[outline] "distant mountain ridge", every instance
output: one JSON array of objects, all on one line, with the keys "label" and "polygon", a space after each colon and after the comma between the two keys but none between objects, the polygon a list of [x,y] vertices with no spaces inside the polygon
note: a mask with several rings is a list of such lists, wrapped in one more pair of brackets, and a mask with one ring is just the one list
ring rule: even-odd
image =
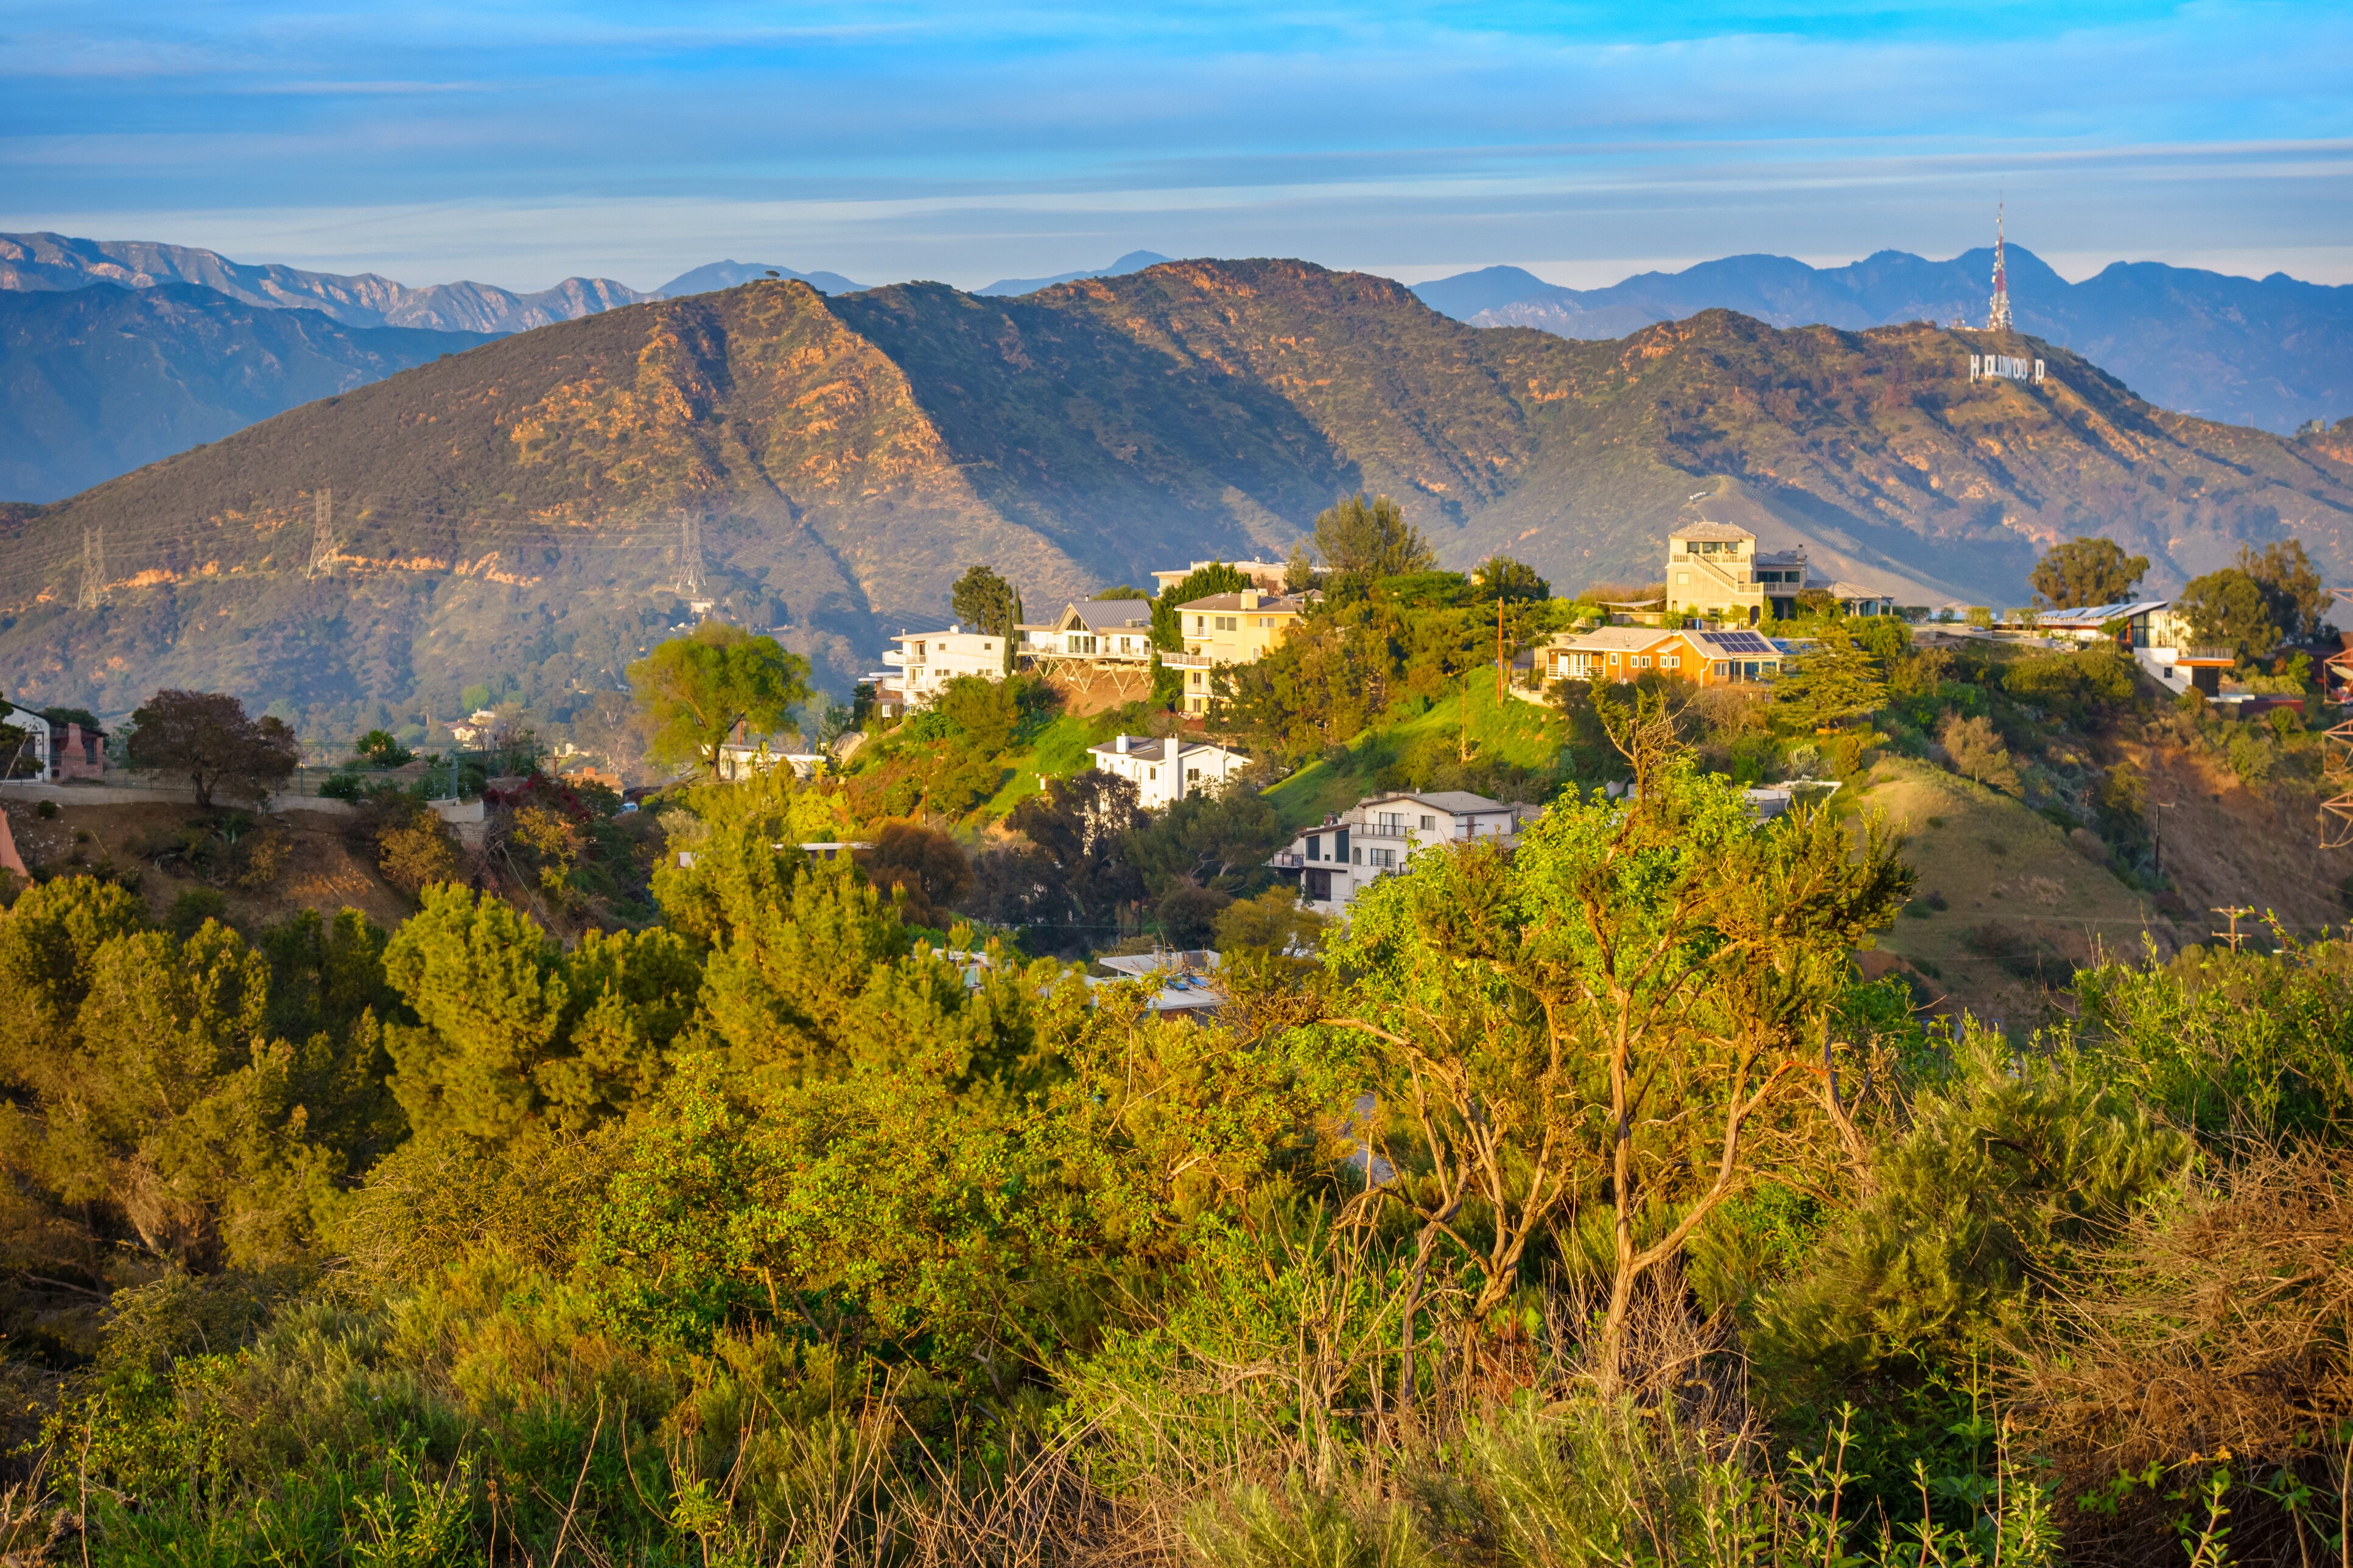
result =
[{"label": "distant mountain ridge", "polygon": [[[1188,559],[1282,556],[1335,497],[1361,489],[1394,495],[1454,567],[1505,552],[1565,588],[1658,574],[1667,531],[1697,516],[1744,524],[1774,548],[1804,548],[1819,572],[1893,590],[1904,603],[2019,604],[2036,552],[2070,533],[2103,532],[2153,560],[2149,588],[2165,593],[2250,544],[2299,536],[2333,582],[2353,571],[2353,469],[2344,440],[2282,437],[2156,409],[2081,356],[2039,340],[1927,326],[1780,330],[1719,310],[1605,342],[1452,321],[1388,279],[1263,259],[1179,262],[999,300],[916,283],[830,298],[780,279],[614,310],[500,340],[302,407],[44,508],[0,508],[0,690],[121,713],[161,683],[202,686],[357,719],[419,702],[444,713],[467,684],[505,680],[557,718],[686,615],[676,584],[696,572],[724,616],[783,631],[837,693],[874,663],[890,631],[943,614],[955,575],[984,561],[1017,583],[1033,610]],[[2046,358],[2046,384],[1968,379],[1969,354]],[[333,490],[331,569],[311,572],[319,490]]]},{"label": "distant mountain ridge", "polygon": [[973,292],[982,297],[1018,297],[1056,285],[1094,278],[1121,277],[1167,262],[1172,258],[1146,250],[1136,250],[1124,255],[1103,268],[1076,270],[1037,279],[1001,279]]},{"label": "distant mountain ridge", "polygon": [[0,291],[63,291],[105,282],[133,289],[170,282],[194,283],[254,307],[316,310],[349,326],[395,326],[485,333],[516,332],[640,301],[648,297],[612,279],[575,277],[538,292],[519,293],[482,283],[462,282],[412,288],[374,274],[339,275],[234,262],[211,250],[145,241],[99,241],[44,233],[0,235]]},{"label": "distant mountain ridge", "polygon": [[304,404],[490,341],[484,334],[408,328],[349,326],[317,310],[264,309],[194,284],[164,283],[135,289],[104,282],[67,291],[0,292],[0,496],[37,502],[69,494]]},{"label": "distant mountain ridge", "polygon": [[[2019,328],[2083,353],[2161,407],[2284,433],[2353,413],[2353,286],[2314,286],[2276,272],[2260,280],[2155,263],[2115,263],[2082,283],[2071,284],[2024,247],[2008,247],[2010,297]],[[1646,272],[1606,288],[1582,290],[1549,284],[1519,268],[1490,268],[1417,285],[1414,291],[1435,309],[1476,326],[1527,326],[1583,341],[1615,339],[1651,324],[1723,307],[1784,328],[1817,323],[1850,330],[1915,321],[1983,322],[1991,291],[1992,250],[1983,247],[1941,262],[1891,249],[1841,268],[1817,268],[1786,257],[1750,254],[1705,262],[1676,273]]]},{"label": "distant mountain ridge", "polygon": [[725,260],[695,268],[667,282],[646,298],[674,298],[722,289],[760,280],[773,272],[783,279],[806,282],[821,293],[833,294],[858,292],[864,287],[831,271],[801,272],[777,264],[744,263]]}]

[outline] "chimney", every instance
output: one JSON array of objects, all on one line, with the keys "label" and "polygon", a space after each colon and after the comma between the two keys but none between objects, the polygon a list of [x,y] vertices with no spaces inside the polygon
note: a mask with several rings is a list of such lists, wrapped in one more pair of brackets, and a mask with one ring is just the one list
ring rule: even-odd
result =
[{"label": "chimney", "polygon": [[1131,747],[1131,737],[1124,733],[1120,733],[1114,737],[1114,748],[1116,752],[1120,754],[1128,754]]},{"label": "chimney", "polygon": [[1245,610],[1255,610],[1261,606],[1261,593],[1256,587],[1241,590],[1240,597],[1240,607]]}]

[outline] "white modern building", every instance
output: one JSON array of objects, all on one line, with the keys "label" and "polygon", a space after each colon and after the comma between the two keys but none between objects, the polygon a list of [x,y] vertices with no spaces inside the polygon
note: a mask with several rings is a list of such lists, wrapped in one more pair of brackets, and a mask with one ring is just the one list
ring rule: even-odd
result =
[{"label": "white modern building", "polygon": [[[2164,688],[2178,694],[2195,686],[2211,696],[2218,693],[2221,675],[2236,661],[2233,649],[2196,647],[2187,619],[2170,610],[2170,601],[2123,601],[2105,605],[2057,609],[2035,616],[2032,628],[2042,635],[2092,643],[2114,637],[2130,649],[2137,664]],[[2121,626],[2121,637],[2106,628]]]},{"label": "white modern building", "polygon": [[1120,734],[1112,741],[1091,747],[1092,767],[1134,782],[1142,806],[1157,811],[1189,795],[1222,787],[1226,782],[1248,769],[1252,760],[1246,754],[1208,742],[1186,741],[1179,737],[1154,738]]},{"label": "white modern building", "polygon": [[1495,839],[1515,847],[1522,824],[1538,815],[1538,808],[1528,805],[1502,803],[1464,791],[1397,792],[1366,797],[1344,814],[1325,817],[1322,824],[1298,836],[1288,849],[1276,854],[1269,863],[1288,879],[1298,879],[1303,909],[1325,915],[1344,913],[1357,893],[1379,878],[1403,869],[1415,848]]},{"label": "white modern building", "polygon": [[901,703],[902,711],[912,713],[928,707],[950,680],[973,675],[992,681],[1004,679],[1006,669],[1005,639],[991,633],[965,630],[958,624],[943,631],[903,632],[895,638],[896,647],[885,651],[881,659],[896,675],[896,684],[877,693],[883,701]]},{"label": "white modern building", "polygon": [[[1286,563],[1258,561],[1235,561],[1223,563],[1250,578],[1264,592],[1281,592],[1283,588],[1287,569]],[[1182,582],[1193,573],[1221,563],[1208,561],[1195,561],[1187,568],[1155,571],[1152,574],[1156,585],[1155,592],[1164,592]]]}]

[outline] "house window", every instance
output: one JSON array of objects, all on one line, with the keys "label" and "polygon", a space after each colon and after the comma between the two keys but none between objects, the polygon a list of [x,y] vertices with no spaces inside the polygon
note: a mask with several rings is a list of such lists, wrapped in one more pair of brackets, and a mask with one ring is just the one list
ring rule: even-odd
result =
[{"label": "house window", "polygon": [[1633,660],[1633,668],[1651,668],[1651,656],[1636,656]]},{"label": "house window", "polygon": [[1305,858],[1309,860],[1319,860],[1323,858],[1322,848],[1322,839],[1320,835],[1311,835],[1305,838]]},{"label": "house window", "polygon": [[1191,680],[1192,686],[1197,689],[1201,688],[1204,683],[1204,676],[1203,672],[1197,670],[1192,672]]},{"label": "house window", "polygon": [[1370,849],[1368,864],[1375,868],[1394,868],[1397,864],[1397,853],[1394,849],[1383,848]]},{"label": "house window", "polygon": [[1233,631],[1238,629],[1238,618],[1233,616],[1220,616],[1217,618],[1217,629],[1223,631]]},{"label": "house window", "polygon": [[1714,662],[1713,670],[1713,675],[1719,679],[1727,678],[1730,667],[1728,661],[1718,660]]},{"label": "house window", "polygon": [[1201,771],[1198,768],[1187,768],[1184,773],[1188,786],[1198,782]]},{"label": "house window", "polygon": [[1377,814],[1377,831],[1384,836],[1391,837],[1401,836],[1405,830],[1405,817],[1403,814],[1389,812]]},{"label": "house window", "polygon": [[1661,657],[1659,662],[1662,668],[1679,668],[1679,656],[1670,655]]},{"label": "house window", "polygon": [[1364,851],[1359,847],[1353,852],[1352,863],[1361,865],[1364,859]]},{"label": "house window", "polygon": [[1156,767],[1153,767],[1147,770],[1148,773],[1148,777],[1150,781],[1156,782],[1157,772]]},{"label": "house window", "polygon": [[1621,657],[1617,653],[1613,652],[1609,655],[1609,664],[1612,667],[1619,666]]},{"label": "house window", "polygon": [[1435,816],[1424,814],[1419,817],[1419,824],[1421,830],[1428,831],[1433,830],[1435,826]]}]

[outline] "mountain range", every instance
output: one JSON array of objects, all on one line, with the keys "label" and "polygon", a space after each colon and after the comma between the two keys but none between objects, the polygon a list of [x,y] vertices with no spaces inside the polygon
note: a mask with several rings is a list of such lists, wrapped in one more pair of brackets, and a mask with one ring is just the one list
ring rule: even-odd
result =
[{"label": "mountain range", "polygon": [[[2353,414],[2353,286],[2314,286],[2276,272],[2260,280],[2154,263],[2115,263],[2090,279],[2072,284],[2023,247],[2008,247],[2009,293],[2019,329],[2075,350],[2163,407],[2282,432]],[[1988,247],[1942,262],[1889,250],[1848,266],[1817,268],[1789,258],[1751,254],[1706,262],[1676,273],[1643,273],[1606,288],[1582,290],[1549,284],[1517,267],[1493,267],[1418,285],[1415,291],[1436,309],[1475,326],[1528,326],[1581,340],[1616,339],[1651,324],[1723,307],[1781,327],[1817,323],[1852,329],[1916,321],[1983,322],[1987,315],[1994,253]]]},{"label": "mountain range", "polygon": [[1119,277],[1169,261],[1169,258],[1146,250],[1135,250],[1123,256],[1101,269],[1084,269],[1033,279],[1002,279],[974,291],[982,296],[1022,296],[1059,284],[1100,277]]},{"label": "mountain range", "polygon": [[37,500],[67,495],[186,448],[210,442],[294,405],[345,391],[411,366],[491,341],[482,333],[345,324],[317,310],[264,309],[194,284],[166,283],[135,289],[103,283],[66,292],[0,292],[0,495]]},{"label": "mountain range", "polygon": [[[553,710],[602,687],[700,597],[741,623],[778,627],[835,691],[871,667],[889,632],[944,619],[950,582],[968,563],[987,561],[1018,584],[1031,612],[1177,562],[1283,553],[1335,497],[1361,489],[1395,495],[1452,566],[1508,552],[1565,587],[1658,575],[1665,531],[1699,515],[1751,527],[1771,547],[1805,547],[1818,572],[1893,589],[1904,602],[2018,604],[2034,554],[2060,537],[2100,531],[2150,557],[2156,592],[2228,560],[2241,544],[2297,535],[2337,581],[2353,565],[2353,428],[2294,439],[2158,409],[2076,353],[2031,338],[1928,326],[1780,329],[1722,310],[1595,342],[1521,328],[1472,329],[1387,279],[1271,260],[1177,262],[1002,299],[913,283],[831,298],[785,279],[618,309],[495,341],[311,404],[50,505],[0,511],[0,690],[121,713],[160,684],[205,685],[310,711],[352,703],[450,705],[465,685],[501,685]],[[1970,354],[2044,358],[2044,384],[1970,379]]]}]

